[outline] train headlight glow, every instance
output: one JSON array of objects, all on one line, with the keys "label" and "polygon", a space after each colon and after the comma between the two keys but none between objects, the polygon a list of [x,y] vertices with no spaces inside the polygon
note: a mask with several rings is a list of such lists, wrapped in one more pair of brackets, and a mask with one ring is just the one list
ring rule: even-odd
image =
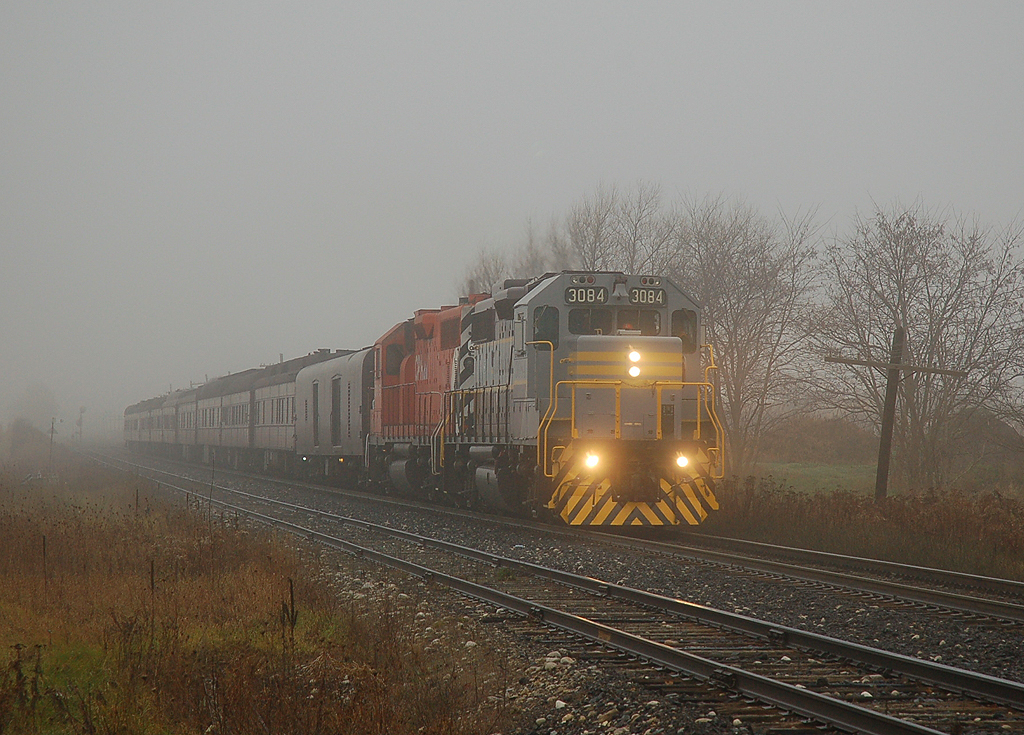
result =
[{"label": "train headlight glow", "polygon": [[635,378],[639,376],[641,372],[639,366],[634,365],[629,368],[628,372],[631,377]]},{"label": "train headlight glow", "polygon": [[633,350],[629,353],[628,357],[630,361],[635,363],[640,361],[641,355],[637,350]]},{"label": "train headlight glow", "polygon": [[688,458],[684,455],[680,454],[676,459],[676,464],[681,468],[688,466]]},{"label": "train headlight glow", "polygon": [[585,460],[586,467],[593,468],[597,466],[600,460],[598,455],[591,453],[587,453]]}]

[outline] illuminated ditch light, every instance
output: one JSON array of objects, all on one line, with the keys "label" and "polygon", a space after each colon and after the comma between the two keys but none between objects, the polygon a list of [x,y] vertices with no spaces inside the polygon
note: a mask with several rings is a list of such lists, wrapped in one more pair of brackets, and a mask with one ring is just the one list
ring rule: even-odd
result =
[{"label": "illuminated ditch light", "polygon": [[639,376],[641,371],[639,367],[635,365],[630,367],[628,372],[631,377],[635,378]]},{"label": "illuminated ditch light", "polygon": [[688,466],[688,458],[683,455],[679,455],[676,459],[676,463],[680,468]]},{"label": "illuminated ditch light", "polygon": [[586,467],[593,468],[597,466],[599,462],[599,456],[595,454],[590,453],[586,455],[585,461]]},{"label": "illuminated ditch light", "polygon": [[631,362],[637,362],[641,360],[641,355],[638,351],[634,350],[629,353],[628,357]]}]

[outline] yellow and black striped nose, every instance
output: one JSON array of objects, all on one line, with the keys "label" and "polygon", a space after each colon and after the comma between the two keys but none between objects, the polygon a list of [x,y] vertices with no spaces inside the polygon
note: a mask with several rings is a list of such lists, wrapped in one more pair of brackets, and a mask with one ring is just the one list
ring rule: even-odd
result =
[{"label": "yellow and black striped nose", "polygon": [[[616,486],[611,473],[612,463],[588,462],[589,458],[597,455],[570,445],[563,450],[558,461],[554,480],[555,490],[547,505],[565,524],[573,526],[657,526],[698,525],[708,517],[709,513],[720,509],[714,490],[714,482],[706,476],[698,474],[673,476],[663,473],[657,479],[652,497],[646,501],[629,500]],[[699,451],[694,457],[694,465],[705,470],[710,462],[705,453]]]}]

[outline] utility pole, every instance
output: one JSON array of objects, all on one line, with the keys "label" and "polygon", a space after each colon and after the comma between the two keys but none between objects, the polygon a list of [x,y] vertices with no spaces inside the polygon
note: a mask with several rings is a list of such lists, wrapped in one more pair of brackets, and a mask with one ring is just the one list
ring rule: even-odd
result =
[{"label": "utility pole", "polygon": [[51,420],[50,439],[49,448],[48,467],[47,474],[52,476],[52,458],[54,441],[56,418],[52,416]]},{"label": "utility pole", "polygon": [[895,418],[896,401],[900,376],[900,370],[898,366],[902,361],[905,337],[905,328],[901,325],[897,325],[893,337],[887,374],[886,391],[884,402],[880,433],[879,450],[876,474],[875,499],[878,500],[887,497],[887,484],[891,454],[892,437]]},{"label": "utility pole", "polygon": [[906,332],[902,325],[897,325],[894,331],[888,363],[830,357],[825,358],[826,362],[872,367],[887,370],[886,390],[883,407],[876,474],[875,501],[887,498],[887,485],[890,462],[898,385],[901,379],[901,373],[920,372],[965,377],[968,372],[902,364]]}]

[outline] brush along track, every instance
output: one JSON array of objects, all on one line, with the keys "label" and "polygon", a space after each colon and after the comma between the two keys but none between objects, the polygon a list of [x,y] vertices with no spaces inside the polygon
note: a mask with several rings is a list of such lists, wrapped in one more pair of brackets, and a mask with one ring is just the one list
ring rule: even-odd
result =
[{"label": "brush along track", "polygon": [[[444,583],[463,593],[664,666],[843,728],[866,732],[1024,732],[1024,714],[1005,705],[1024,706],[1024,685],[1013,683],[855,645],[601,582],[370,524],[224,488],[247,503],[274,508],[273,516],[261,514],[259,520],[279,525],[323,543]],[[251,515],[253,509],[215,501],[218,505]],[[982,702],[956,695],[954,691],[969,691]],[[317,529],[306,526],[315,516]],[[336,538],[343,527],[346,539]]]},{"label": "brush along track", "polygon": [[[606,545],[685,561],[724,566],[734,572],[743,570],[768,580],[793,580],[811,585],[824,585],[888,604],[909,603],[940,612],[975,616],[1019,624],[1024,623],[1024,583],[902,564],[724,539],[708,541],[723,547],[740,549],[743,553],[704,548],[694,545],[636,539],[581,529],[566,529],[536,522],[453,509],[391,496],[385,497],[377,495],[218,469],[219,476],[232,476],[286,487],[345,495],[370,502],[423,510],[433,514],[481,521],[569,539],[583,538]],[[114,462],[139,470],[164,473],[171,478],[186,477],[154,467],[107,456],[93,455],[96,460]],[[836,571],[824,565],[838,565],[880,576],[862,576]],[[776,556],[788,555],[800,564],[754,556],[760,552]],[[687,539],[699,544],[704,537],[698,534],[684,534]],[[907,584],[908,579],[926,582],[930,587]],[[196,465],[183,465],[197,471]],[[961,594],[967,588],[972,594]]]}]

